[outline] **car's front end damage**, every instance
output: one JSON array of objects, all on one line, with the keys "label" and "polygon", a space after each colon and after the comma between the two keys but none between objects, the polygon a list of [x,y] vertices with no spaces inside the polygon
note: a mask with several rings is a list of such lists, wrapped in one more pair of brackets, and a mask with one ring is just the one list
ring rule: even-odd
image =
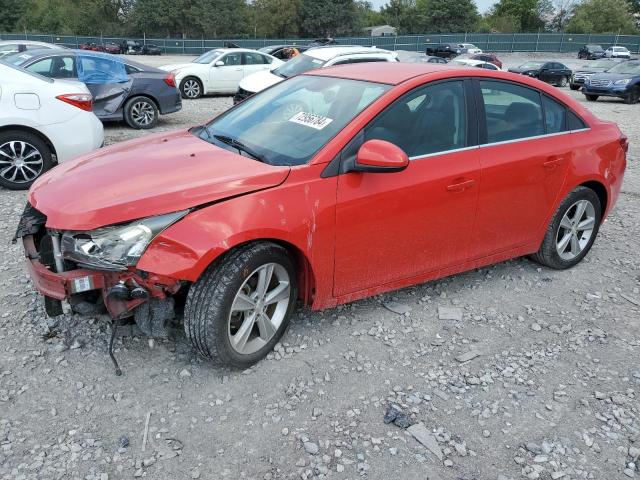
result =
[{"label": "car's front end damage", "polygon": [[[63,314],[62,301],[67,301],[77,313],[98,313],[106,311],[115,322],[133,316],[144,332],[152,336],[163,336],[165,323],[173,317],[173,297],[185,283],[180,280],[136,269],[135,265],[143,252],[157,234],[183,217],[187,212],[183,211],[87,232],[64,231],[46,228],[46,216],[28,204],[21,218],[15,238],[22,240],[30,276],[36,289],[44,295],[47,315],[54,316]],[[165,312],[155,325],[145,316],[157,311]],[[139,306],[149,302],[153,303],[153,309],[138,309]],[[159,306],[165,301],[165,308]]]}]

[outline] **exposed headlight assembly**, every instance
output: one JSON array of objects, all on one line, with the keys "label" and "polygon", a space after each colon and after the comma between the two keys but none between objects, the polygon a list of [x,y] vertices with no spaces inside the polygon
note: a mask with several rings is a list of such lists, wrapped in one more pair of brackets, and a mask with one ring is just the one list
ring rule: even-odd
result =
[{"label": "exposed headlight assembly", "polygon": [[147,247],[156,236],[186,215],[188,210],[137,220],[125,225],[112,226],[84,232],[65,232],[62,237],[61,248],[64,259],[78,263],[82,266],[104,270],[121,271],[128,267],[135,266]]},{"label": "exposed headlight assembly", "polygon": [[613,83],[616,85],[626,85],[630,83],[631,79],[622,79],[615,82]]}]

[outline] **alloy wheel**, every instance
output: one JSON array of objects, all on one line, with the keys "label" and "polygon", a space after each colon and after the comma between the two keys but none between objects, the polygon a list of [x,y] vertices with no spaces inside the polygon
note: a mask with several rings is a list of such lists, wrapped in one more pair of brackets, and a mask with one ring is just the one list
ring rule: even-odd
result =
[{"label": "alloy wheel", "polygon": [[186,97],[191,98],[197,98],[200,94],[200,85],[195,79],[189,79],[185,81],[183,86],[183,90]]},{"label": "alloy wheel", "polygon": [[254,270],[245,280],[233,300],[228,321],[228,334],[231,347],[238,353],[246,355],[254,353],[264,347],[276,334],[285,318],[291,299],[291,282],[288,272],[282,265],[275,263],[267,263]]},{"label": "alloy wheel", "polygon": [[135,123],[141,126],[145,126],[150,125],[154,121],[155,117],[155,111],[153,106],[149,102],[145,101],[138,101],[132,106],[131,111],[131,117]]},{"label": "alloy wheel", "polygon": [[27,183],[33,181],[42,173],[43,167],[43,159],[39,150],[29,143],[22,141],[10,141],[0,145],[0,176],[7,181],[15,183]]},{"label": "alloy wheel", "polygon": [[596,221],[595,214],[595,209],[592,203],[588,200],[579,200],[569,207],[562,218],[556,236],[556,249],[560,257],[564,260],[573,260],[585,249],[592,237]]}]

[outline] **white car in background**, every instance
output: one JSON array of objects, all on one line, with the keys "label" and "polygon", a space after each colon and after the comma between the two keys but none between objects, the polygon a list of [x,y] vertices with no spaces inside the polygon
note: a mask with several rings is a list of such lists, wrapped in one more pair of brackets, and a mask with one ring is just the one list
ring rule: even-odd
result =
[{"label": "white car in background", "polygon": [[250,76],[246,76],[240,83],[234,98],[234,104],[242,101],[250,96],[290,77],[313,69],[353,63],[384,62],[398,62],[397,53],[373,47],[347,46],[328,46],[309,49],[277,68],[256,73]]},{"label": "white car in background", "polygon": [[59,163],[89,152],[100,147],[104,141],[102,124],[92,111],[92,97],[86,86],[80,82],[50,79],[0,62],[0,186],[15,190],[28,188],[36,178]]},{"label": "white car in background", "polygon": [[15,53],[23,52],[27,50],[58,49],[62,48],[65,49],[65,46],[52,44],[44,42],[23,40],[7,40],[5,41],[0,41],[0,59],[5,56]]},{"label": "white car in background", "polygon": [[195,99],[200,97],[204,94],[223,94],[235,93],[239,83],[244,77],[263,70],[268,70],[281,65],[282,61],[268,54],[249,49],[233,48],[229,49],[221,48],[206,52],[188,63],[166,65],[159,68],[175,73],[175,79],[183,97],[189,99]]},{"label": "white car in background", "polygon": [[625,47],[617,46],[611,46],[605,50],[605,57],[612,58],[623,58],[630,59],[631,55],[629,50]]},{"label": "white car in background", "polygon": [[500,68],[494,64],[480,60],[469,59],[465,58],[460,58],[458,57],[448,63],[451,65],[459,65],[468,66],[487,69],[500,71]]},{"label": "white car in background", "polygon": [[464,53],[471,55],[476,54],[480,54],[484,52],[481,49],[470,43],[462,43],[458,45],[464,50]]}]

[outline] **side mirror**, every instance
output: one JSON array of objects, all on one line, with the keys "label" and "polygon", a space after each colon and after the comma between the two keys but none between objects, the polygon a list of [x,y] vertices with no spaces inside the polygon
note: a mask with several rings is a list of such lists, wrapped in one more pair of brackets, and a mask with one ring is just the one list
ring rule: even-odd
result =
[{"label": "side mirror", "polygon": [[225,65],[224,61],[220,60],[219,60],[214,63],[214,67],[221,67]]},{"label": "side mirror", "polygon": [[407,168],[409,164],[409,159],[406,153],[397,146],[389,142],[381,140],[374,139],[365,142],[359,149],[356,156],[354,164],[349,170],[357,172],[380,173],[388,173],[399,172]]}]

